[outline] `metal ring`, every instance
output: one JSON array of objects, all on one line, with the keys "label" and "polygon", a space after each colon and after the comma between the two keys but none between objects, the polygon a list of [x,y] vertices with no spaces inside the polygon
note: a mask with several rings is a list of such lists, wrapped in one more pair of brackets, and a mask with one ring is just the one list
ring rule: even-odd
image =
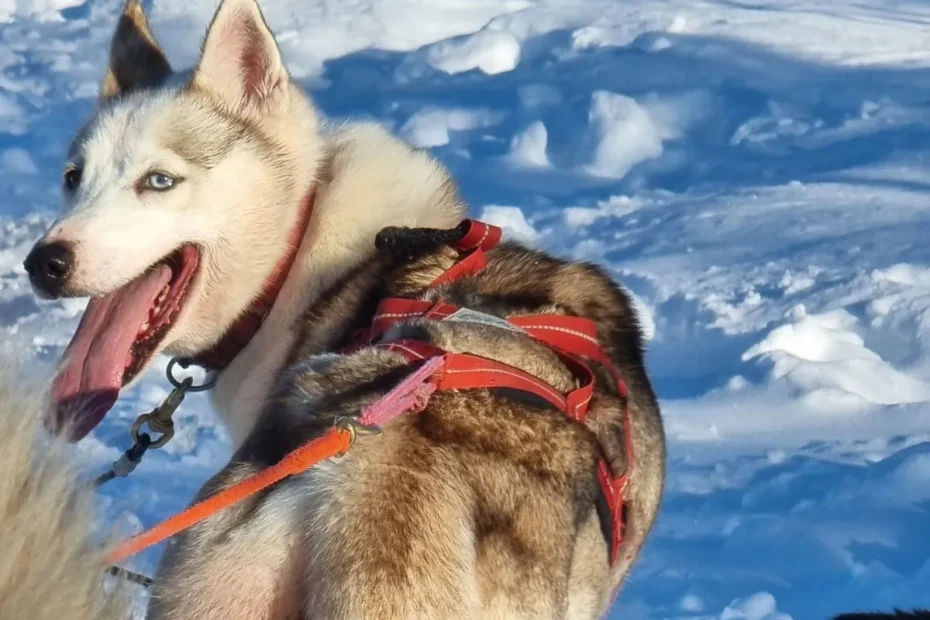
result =
[{"label": "metal ring", "polygon": [[166,373],[169,381],[175,388],[180,388],[186,384],[186,391],[191,392],[201,392],[211,390],[216,384],[216,375],[209,377],[203,384],[195,386],[190,378],[179,380],[174,376],[174,369],[176,365],[180,366],[183,370],[193,366],[200,366],[189,358],[184,358],[174,357],[169,362]]}]

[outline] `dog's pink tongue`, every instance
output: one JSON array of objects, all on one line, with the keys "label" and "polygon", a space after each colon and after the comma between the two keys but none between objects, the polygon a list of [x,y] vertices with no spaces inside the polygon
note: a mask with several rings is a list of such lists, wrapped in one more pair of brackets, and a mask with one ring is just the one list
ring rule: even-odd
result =
[{"label": "dog's pink tongue", "polygon": [[73,337],[64,354],[62,364],[52,387],[54,419],[48,421],[52,429],[65,430],[71,442],[81,439],[99,423],[117,400],[132,347],[159,294],[171,280],[171,269],[165,265],[159,265],[149,272],[109,295],[91,300]]}]

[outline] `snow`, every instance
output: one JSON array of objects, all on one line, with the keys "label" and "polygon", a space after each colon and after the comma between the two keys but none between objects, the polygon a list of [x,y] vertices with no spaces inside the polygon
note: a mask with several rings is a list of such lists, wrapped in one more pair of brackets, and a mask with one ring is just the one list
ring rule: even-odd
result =
[{"label": "snow", "polygon": [[61,19],[60,11],[82,5],[84,0],[0,0],[0,23],[9,22],[16,18],[31,18],[41,21]]},{"label": "snow", "polygon": [[0,169],[3,173],[15,175],[18,174],[31,175],[37,174],[38,170],[27,151],[21,148],[12,148],[0,153]]},{"label": "snow", "polygon": [[535,121],[523,131],[513,137],[508,155],[509,163],[516,167],[531,167],[548,168],[550,164],[547,153],[548,133],[544,124],[539,121]]},{"label": "snow", "polygon": [[479,217],[483,221],[501,228],[507,237],[533,246],[538,233],[526,219],[524,214],[520,207],[508,206],[486,205]]},{"label": "snow", "polygon": [[[647,363],[663,409],[669,444],[669,474],[660,519],[614,610],[611,618],[787,620],[823,619],[842,611],[930,606],[930,264],[929,144],[930,5],[921,1],[703,0],[277,0],[264,3],[290,69],[332,118],[356,116],[379,121],[443,160],[460,180],[474,213],[500,224],[508,235],[572,258],[598,261],[630,288],[649,341]],[[48,376],[87,301],[45,302],[33,298],[20,263],[55,213],[63,153],[72,132],[92,107],[118,5],[104,0],[0,0],[0,347],[31,352],[36,382]],[[229,456],[228,442],[202,395],[190,395],[181,409],[178,436],[166,450],[151,454],[130,480],[115,481],[100,493],[105,515],[130,532],[179,510]],[[163,359],[78,449],[91,475],[108,465],[128,444],[127,426],[166,394]],[[190,65],[215,3],[151,0],[151,22],[176,66]],[[135,569],[153,570],[158,549],[137,559]]]},{"label": "snow", "polygon": [[721,620],[790,620],[790,616],[777,612],[775,597],[767,592],[760,592],[744,599],[735,601],[723,611],[720,617]]},{"label": "snow", "polygon": [[449,74],[462,73],[476,68],[489,75],[512,71],[519,62],[521,47],[514,35],[504,31],[483,29],[477,33],[455,40],[444,41],[428,47],[427,62],[431,67]]},{"label": "snow", "polygon": [[632,98],[610,92],[599,91],[592,93],[587,134],[581,148],[588,153],[583,156],[587,161],[581,168],[590,175],[622,179],[636,164],[659,157],[662,153],[662,141],[659,128],[655,126],[647,111]]},{"label": "snow", "polygon": [[425,148],[443,146],[450,143],[452,132],[459,132],[493,126],[499,123],[504,115],[490,110],[480,109],[471,109],[426,107],[413,114],[399,130],[400,136],[416,147]]}]

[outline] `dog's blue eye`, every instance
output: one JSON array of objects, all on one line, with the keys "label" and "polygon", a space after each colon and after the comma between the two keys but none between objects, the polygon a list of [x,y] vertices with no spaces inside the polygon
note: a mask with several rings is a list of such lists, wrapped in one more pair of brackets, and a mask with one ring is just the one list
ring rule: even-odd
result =
[{"label": "dog's blue eye", "polygon": [[174,187],[176,183],[175,179],[163,173],[153,173],[148,176],[146,180],[146,186],[151,189],[158,191],[163,191],[168,190]]}]

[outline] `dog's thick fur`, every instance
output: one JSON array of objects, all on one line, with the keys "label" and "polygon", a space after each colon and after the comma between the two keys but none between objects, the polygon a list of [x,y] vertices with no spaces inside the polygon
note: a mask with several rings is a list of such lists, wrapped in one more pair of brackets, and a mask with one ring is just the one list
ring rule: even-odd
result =
[{"label": "dog's thick fur", "polygon": [[[435,394],[425,412],[393,422],[377,437],[360,439],[346,457],[319,467],[186,533],[166,556],[159,574],[166,587],[154,589],[153,618],[232,617],[246,608],[253,617],[373,618],[595,618],[604,612],[641,547],[657,512],[663,481],[664,447],[658,410],[642,365],[639,330],[625,294],[594,266],[568,263],[509,244],[489,252],[490,266],[481,274],[425,294],[501,317],[557,312],[595,319],[601,339],[628,383],[631,396],[625,403],[612,389],[598,389],[587,429],[539,403],[508,391],[475,390]],[[424,286],[454,262],[453,251],[443,247],[413,260],[375,257],[326,293],[307,313],[291,366],[252,433],[229,465],[202,490],[205,496],[281,459],[286,453],[328,429],[338,417],[353,415],[410,371],[400,355],[369,348],[341,358],[326,352],[342,349],[355,329],[371,323],[374,302],[385,296],[422,296]],[[420,320],[397,325],[384,338],[417,338],[451,351],[473,353],[514,365],[567,392],[573,388],[573,376],[552,352],[524,335],[494,326]],[[630,491],[630,526],[619,564],[610,572],[607,547],[595,507],[595,438],[605,445],[616,470],[623,471],[623,407],[630,408],[636,454]],[[218,587],[217,570],[237,587]]]},{"label": "dog's thick fur", "polygon": [[[309,99],[290,81],[275,43],[254,0],[223,0],[207,35],[199,64],[189,76],[173,74],[136,1],[129,1],[118,25],[98,112],[79,134],[70,151],[69,168],[81,169],[80,185],[66,193],[66,209],[42,240],[73,246],[76,263],[65,288],[66,295],[103,295],[117,290],[184,243],[198,245],[201,265],[184,305],[159,349],[174,355],[194,355],[214,345],[258,293],[284,249],[301,205],[314,195],[312,214],[294,265],[268,318],[256,336],[219,376],[214,400],[237,449],[231,463],[202,489],[203,497],[267,465],[330,426],[335,416],[352,415],[402,378],[409,369],[396,354],[367,348],[344,358],[333,354],[371,320],[377,300],[387,295],[432,295],[422,289],[455,259],[442,244],[408,253],[375,253],[375,237],[385,226],[452,228],[465,211],[454,184],[440,164],[368,124],[324,130]],[[377,437],[363,437],[347,454],[228,509],[181,536],[165,553],[149,612],[151,619],[408,618],[594,618],[605,611],[639,552],[657,514],[664,474],[664,438],[656,401],[644,370],[640,330],[626,293],[592,265],[565,262],[510,244],[493,249],[489,269],[440,292],[451,301],[490,315],[558,313],[589,317],[631,391],[624,401],[603,376],[586,427],[533,400],[506,390],[437,393],[424,413],[393,422]],[[573,376],[552,352],[519,333],[478,323],[402,324],[385,337],[415,338],[498,359],[537,375],[564,392],[573,388]],[[629,526],[620,561],[611,571],[596,505],[595,463],[599,441],[616,473],[631,471]],[[184,181],[169,192],[155,194],[138,189],[151,169],[166,170]],[[635,461],[623,461],[623,408],[629,406]]]},{"label": "dog's thick fur", "polygon": [[39,620],[100,620],[127,618],[128,609],[120,594],[105,596],[101,584],[105,566],[103,551],[90,545],[89,526],[92,513],[90,492],[81,490],[68,450],[59,442],[41,446],[37,441],[37,429],[44,403],[38,391],[28,392],[16,380],[17,374],[9,367],[0,364],[0,512],[0,618]]}]

